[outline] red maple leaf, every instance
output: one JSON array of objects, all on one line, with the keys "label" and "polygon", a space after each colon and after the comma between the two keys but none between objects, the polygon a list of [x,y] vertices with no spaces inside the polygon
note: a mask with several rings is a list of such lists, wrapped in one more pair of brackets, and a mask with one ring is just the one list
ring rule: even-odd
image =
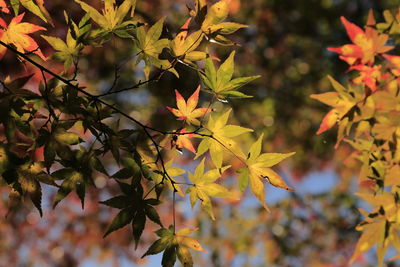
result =
[{"label": "red maple leaf", "polygon": [[4,0],[0,0],[0,12],[6,13],[10,13],[9,9],[8,9],[6,4]]},{"label": "red maple leaf", "polygon": [[327,49],[334,52],[339,53],[341,59],[345,61],[350,65],[365,64],[373,64],[377,54],[381,54],[393,49],[393,46],[385,46],[386,43],[389,37],[385,34],[381,34],[373,27],[376,23],[372,13],[371,10],[368,18],[366,30],[364,31],[356,25],[350,22],[342,16],[341,20],[346,29],[347,33],[353,44],[347,44],[340,47],[331,47]]},{"label": "red maple leaf", "polygon": [[359,71],[360,72],[358,77],[357,77],[352,80],[354,84],[359,85],[365,84],[374,93],[377,89],[377,82],[379,82],[387,76],[381,73],[381,65],[375,65],[371,67],[366,65],[357,65],[352,67],[349,69],[354,69]]}]

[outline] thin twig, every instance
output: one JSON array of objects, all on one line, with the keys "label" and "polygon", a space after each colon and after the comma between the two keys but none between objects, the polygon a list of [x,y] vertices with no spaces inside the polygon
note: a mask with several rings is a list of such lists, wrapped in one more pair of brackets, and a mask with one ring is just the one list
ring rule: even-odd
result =
[{"label": "thin twig", "polygon": [[173,213],[173,229],[175,235],[176,229],[176,223],[175,208],[175,196],[176,192],[174,189],[173,194],[173,204],[172,202],[173,206],[172,205]]}]

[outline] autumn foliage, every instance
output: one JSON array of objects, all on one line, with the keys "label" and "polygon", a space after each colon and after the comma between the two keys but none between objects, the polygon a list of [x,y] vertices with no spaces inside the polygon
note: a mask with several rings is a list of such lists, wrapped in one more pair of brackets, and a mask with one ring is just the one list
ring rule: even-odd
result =
[{"label": "autumn foliage", "polygon": [[396,47],[389,43],[397,42],[399,31],[398,19],[400,16],[399,12],[394,15],[388,11],[384,13],[386,22],[377,24],[371,10],[364,30],[342,17],[341,19],[349,37],[353,44],[347,44],[337,48],[328,49],[339,54],[340,58],[349,64],[349,71],[353,77],[345,87],[331,77],[328,77],[335,91],[310,96],[334,108],[323,118],[318,135],[338,124],[337,146],[342,142],[348,143],[353,149],[352,157],[359,161],[361,165],[358,177],[359,192],[355,194],[371,206],[370,210],[359,209],[365,219],[355,228],[362,232],[352,257],[350,263],[357,261],[363,253],[376,246],[376,253],[379,266],[383,265],[385,255],[389,248],[393,247],[398,253],[392,260],[399,258],[400,244],[398,212],[400,176],[400,115],[399,111],[400,95],[398,74],[397,70],[400,57],[395,55],[386,54]]},{"label": "autumn foliage", "polygon": [[[58,188],[53,207],[57,205],[73,191],[78,195],[84,208],[86,191],[94,184],[93,177],[96,172],[116,180],[122,193],[100,203],[120,210],[105,231],[104,237],[128,224],[132,226],[133,238],[137,246],[149,220],[159,225],[160,229],[155,232],[160,238],[151,245],[143,256],[164,252],[162,262],[163,266],[172,266],[177,258],[185,266],[194,265],[189,249],[204,251],[198,241],[188,235],[197,230],[192,228],[175,229],[175,209],[173,223],[165,228],[156,207],[169,204],[165,194],[173,194],[172,205],[175,205],[175,194],[189,198],[193,207],[199,199],[204,210],[214,219],[212,198],[239,198],[217,180],[232,166],[223,164],[235,158],[241,162],[240,177],[240,191],[244,190],[249,182],[251,189],[267,210],[264,195],[264,183],[268,182],[275,186],[291,190],[277,173],[269,168],[292,154],[265,153],[260,155],[262,136],[251,146],[248,153],[243,152],[242,144],[234,139],[253,130],[229,123],[232,108],[213,109],[213,103],[219,100],[225,102],[230,98],[242,98],[251,97],[237,90],[260,76],[232,78],[234,73],[234,51],[216,70],[213,60],[217,58],[209,53],[211,42],[225,46],[235,45],[226,36],[246,26],[241,24],[225,21],[229,11],[229,1],[220,1],[210,5],[203,1],[196,1],[186,22],[172,38],[162,38],[165,17],[149,27],[135,18],[136,1],[126,0],[119,5],[113,0],[105,0],[100,12],[94,7],[85,2],[76,0],[85,14],[78,23],[64,13],[68,30],[65,38],[47,35],[42,32],[41,38],[47,41],[53,49],[53,54],[45,57],[32,34],[38,31],[46,31],[44,27],[23,21],[24,13],[19,13],[19,1],[1,2],[2,13],[9,13],[10,22],[0,19],[1,26],[0,33],[1,57],[8,53],[39,70],[41,76],[37,91],[23,89],[32,76],[7,77],[2,81],[1,104],[1,121],[4,133],[1,145],[2,153],[1,164],[2,182],[11,189],[9,205],[11,213],[19,200],[29,197],[42,215],[42,183]],[[175,69],[178,64],[195,70],[203,82],[186,101],[180,93],[183,89],[175,90],[177,108],[167,107],[181,124],[178,128],[158,129],[129,115],[109,102],[107,97],[160,79],[168,71],[180,78],[179,72]],[[82,86],[77,78],[79,74],[79,58],[86,48],[104,46],[116,38],[126,40],[136,52],[136,64],[144,62],[143,72],[145,80],[126,88],[112,88],[101,94],[93,94],[93,89]],[[186,170],[172,166],[175,162],[179,163],[179,156],[175,151],[185,149],[193,152],[192,159],[202,158],[193,175],[189,172],[188,181],[182,176]],[[27,12],[32,12],[50,25],[52,20],[41,1],[21,1]],[[121,169],[110,175],[102,162],[109,153]],[[130,126],[120,127],[111,125],[108,119],[122,116],[130,122]],[[207,107],[198,107],[200,92],[212,95]],[[45,61],[61,62],[65,70],[55,71],[46,67]],[[201,139],[196,150],[192,142],[193,138]],[[209,157],[212,163],[206,167],[205,162]],[[205,62],[205,68],[200,68],[199,61]],[[12,5],[15,18],[10,12]]]},{"label": "autumn foliage", "polygon": [[[237,1],[227,0],[212,1],[196,0],[188,5],[179,27],[172,28],[165,16],[148,23],[138,11],[136,0],[73,1],[73,6],[80,11],[79,16],[64,10],[62,24],[48,11],[44,0],[0,0],[0,63],[10,60],[17,64],[18,71],[12,72],[10,64],[1,75],[0,106],[0,183],[7,191],[8,216],[18,213],[24,200],[29,199],[42,217],[43,211],[43,188],[50,187],[56,192],[52,201],[53,209],[77,196],[84,212],[87,208],[90,191],[105,192],[101,204],[118,211],[103,229],[104,238],[129,224],[135,248],[146,246],[141,258],[162,253],[162,266],[173,266],[177,260],[184,266],[193,266],[192,253],[207,252],[194,235],[199,225],[182,226],[183,219],[176,210],[178,201],[187,201],[199,217],[204,213],[211,220],[219,221],[215,208],[216,199],[223,199],[225,204],[233,205],[244,198],[247,187],[264,211],[271,212],[265,200],[266,183],[295,195],[296,186],[290,186],[274,166],[295,155],[291,150],[275,152],[266,149],[264,134],[241,123],[236,117],[234,101],[240,100],[241,105],[252,98],[252,87],[260,75],[247,76],[235,69],[235,48],[240,45],[230,36],[248,26],[231,21],[230,11],[237,10]],[[332,108],[323,119],[317,134],[321,134],[338,124],[337,147],[349,144],[353,149],[352,156],[361,163],[358,195],[372,207],[371,211],[359,210],[365,218],[357,227],[362,233],[350,262],[355,262],[362,254],[376,245],[378,262],[382,266],[386,252],[390,246],[400,251],[399,223],[398,216],[400,160],[399,89],[400,57],[389,53],[395,50],[400,29],[400,13],[395,14],[385,11],[385,22],[377,24],[371,10],[364,30],[342,17],[342,22],[352,44],[328,48],[349,65],[349,83],[345,86],[328,76],[334,91],[310,96]],[[152,112],[169,118],[167,125],[152,124],[150,117],[139,110],[127,110],[117,98],[140,88],[150,89],[155,83],[163,91],[163,77],[170,75],[179,84],[189,72],[197,82],[194,88],[177,88],[173,91],[164,90],[162,94],[175,99],[174,105],[165,103]],[[103,85],[91,82],[90,73],[81,72],[81,65],[90,64],[91,55],[98,55],[112,58],[116,61],[113,81]],[[128,48],[129,55],[118,55],[119,45]],[[129,69],[123,85],[120,81],[123,69]],[[99,176],[106,181],[99,187]],[[227,56],[220,56],[218,51],[224,51]]]}]

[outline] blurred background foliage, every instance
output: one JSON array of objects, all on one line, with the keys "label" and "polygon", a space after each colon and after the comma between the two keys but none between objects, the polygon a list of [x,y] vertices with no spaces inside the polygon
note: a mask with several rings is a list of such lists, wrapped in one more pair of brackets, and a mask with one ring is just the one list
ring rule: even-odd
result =
[{"label": "blurred background foliage", "polygon": [[[214,266],[345,266],[352,253],[359,234],[354,229],[360,218],[357,209],[361,204],[353,197],[356,163],[346,161],[349,149],[344,145],[335,150],[335,130],[317,136],[316,132],[327,107],[309,98],[310,94],[330,91],[330,86],[325,75],[329,74],[339,81],[344,81],[347,65],[326,49],[329,46],[338,46],[349,42],[339,18],[343,16],[358,25],[363,25],[369,9],[373,9],[378,22],[384,9],[398,8],[398,0],[257,0],[249,1],[231,0],[231,21],[250,25],[234,35],[234,41],[241,45],[236,47],[236,73],[239,77],[261,74],[261,78],[246,86],[245,93],[255,96],[250,99],[231,100],[235,117],[243,125],[265,134],[264,150],[278,152],[296,151],[296,155],[280,170],[295,188],[303,188],[297,194],[279,193],[271,187],[267,187],[267,196],[272,212],[267,214],[250,196],[240,203],[217,202],[215,213],[218,219],[213,223],[200,211],[197,216],[191,211],[187,202],[183,201],[178,204],[179,217],[177,221],[183,226],[199,224],[199,240],[210,253],[205,256],[195,254],[197,265]],[[153,266],[161,261],[139,258],[155,236],[147,233],[138,251],[134,252],[130,229],[123,229],[102,240],[101,237],[115,211],[96,203],[108,198],[116,187],[102,176],[95,178],[97,188],[104,188],[101,192],[92,189],[83,212],[76,197],[70,197],[55,210],[51,210],[49,201],[44,203],[44,218],[40,219],[36,211],[25,209],[5,219],[5,202],[1,206],[0,265],[17,266],[87,266],[92,265],[117,266],[135,264]],[[173,128],[175,121],[164,106],[174,106],[174,89],[179,89],[186,99],[200,83],[192,69],[177,66],[182,80],[169,73],[164,74],[159,83],[151,83],[136,90],[110,96],[108,100],[114,102],[140,121],[147,121],[161,129]],[[133,51],[129,42],[115,38],[103,48],[87,48],[79,63],[78,81],[90,84],[101,93],[112,85],[117,72],[119,85],[133,84],[144,78],[141,68],[131,63],[138,51]],[[135,14],[151,25],[163,16],[167,16],[164,34],[171,35],[185,22],[187,12],[186,1],[148,0],[138,1]],[[75,20],[81,19],[82,12],[74,1],[46,1],[46,6],[55,21],[55,27],[48,30],[48,35],[65,36],[66,30],[63,9]],[[9,52],[0,68],[2,76],[27,71],[13,68],[15,60]],[[211,54],[223,60],[229,55],[230,49],[214,46]],[[375,261],[367,256],[358,261],[357,266],[373,266]],[[172,215],[167,208],[159,214],[168,220]],[[45,197],[52,200],[55,192],[48,188]],[[87,1],[94,5],[100,7],[100,1]],[[2,190],[3,203],[9,195]],[[207,94],[202,94],[202,101],[207,104]],[[48,44],[42,39],[42,48]],[[85,82],[79,73],[85,73]],[[181,163],[190,167],[190,161]]]}]

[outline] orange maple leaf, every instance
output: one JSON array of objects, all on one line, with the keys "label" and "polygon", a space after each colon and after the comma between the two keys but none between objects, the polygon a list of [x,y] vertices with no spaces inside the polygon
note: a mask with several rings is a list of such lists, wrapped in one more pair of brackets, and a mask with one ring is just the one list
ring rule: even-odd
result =
[{"label": "orange maple leaf", "polygon": [[[0,40],[8,44],[15,46],[18,51],[22,53],[29,52],[35,53],[39,56],[44,60],[46,60],[46,58],[42,53],[35,40],[31,38],[28,34],[33,33],[40,30],[46,30],[46,29],[37,25],[25,22],[21,22],[24,16],[24,13],[23,13],[13,18],[8,26],[6,24],[4,20],[0,18]],[[6,48],[0,45],[0,60],[5,54]]]},{"label": "orange maple leaf", "polygon": [[6,13],[10,13],[9,9],[8,9],[6,4],[4,0],[0,0],[0,12]]},{"label": "orange maple leaf", "polygon": [[339,118],[338,119],[337,111],[334,109],[333,109],[329,111],[324,117],[317,132],[317,136],[318,135],[328,130],[334,126]]},{"label": "orange maple leaf", "polygon": [[393,48],[393,46],[385,46],[385,45],[389,38],[387,34],[379,34],[377,30],[373,28],[376,23],[371,10],[368,18],[366,30],[364,31],[356,25],[350,22],[342,16],[341,20],[346,29],[348,35],[353,43],[354,44],[347,44],[340,47],[329,47],[328,50],[340,54],[340,58],[345,61],[350,65],[359,64],[373,64],[375,59],[375,55],[387,52]]},{"label": "orange maple leaf", "polygon": [[337,92],[328,92],[320,94],[314,94],[310,95],[310,97],[334,108],[328,112],[323,119],[321,124],[316,134],[320,134],[331,128],[345,116],[351,109],[355,104],[356,106],[356,101],[352,95],[345,92],[347,89],[340,84],[335,80],[329,76],[328,77],[332,85]]},{"label": "orange maple leaf", "polygon": [[194,153],[196,153],[196,151],[191,141],[190,142],[190,138],[196,136],[195,134],[182,134],[183,133],[187,133],[186,128],[182,128],[178,133],[181,133],[178,135],[176,135],[176,139],[174,138],[172,143],[172,147],[176,147],[180,152],[182,149],[183,148],[185,148]]},{"label": "orange maple leaf", "polygon": [[368,88],[370,88],[373,93],[377,90],[377,82],[379,82],[387,76],[381,73],[381,65],[375,65],[371,67],[366,65],[357,65],[352,67],[349,69],[354,69],[359,71],[360,72],[359,76],[355,78],[352,80],[354,84],[359,85],[365,84]]},{"label": "orange maple leaf", "polygon": [[175,90],[176,95],[177,109],[169,107],[167,107],[177,118],[178,116],[178,120],[184,120],[186,123],[196,125],[200,125],[200,120],[196,119],[203,116],[212,110],[209,108],[199,108],[195,109],[198,103],[198,99],[200,90],[200,86],[199,86],[186,102],[179,92]]}]

